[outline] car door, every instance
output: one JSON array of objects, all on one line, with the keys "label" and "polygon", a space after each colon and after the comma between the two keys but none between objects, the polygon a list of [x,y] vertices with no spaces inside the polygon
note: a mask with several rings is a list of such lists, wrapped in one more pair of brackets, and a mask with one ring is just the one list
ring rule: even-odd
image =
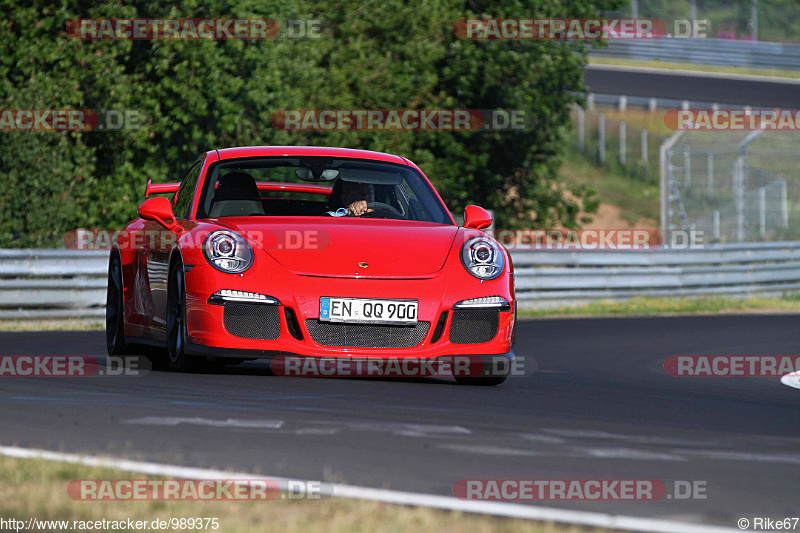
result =
[{"label": "car door", "polygon": [[[168,230],[156,222],[148,222],[153,225],[150,230],[146,244],[146,264],[153,310],[153,319],[151,327],[158,338],[164,338],[166,330],[166,311],[170,253],[177,237],[175,233]],[[203,158],[193,164],[184,176],[180,186],[173,199],[173,211],[177,220],[186,220],[189,215],[189,210],[194,194],[199,174],[202,168]]]}]

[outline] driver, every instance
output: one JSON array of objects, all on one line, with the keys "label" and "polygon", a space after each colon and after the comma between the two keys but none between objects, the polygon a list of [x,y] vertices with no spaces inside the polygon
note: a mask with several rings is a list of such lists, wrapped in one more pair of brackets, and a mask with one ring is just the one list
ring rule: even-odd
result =
[{"label": "driver", "polygon": [[368,183],[350,182],[342,182],[341,199],[341,204],[353,215],[360,216],[368,212],[372,212],[374,209],[368,209],[367,203],[374,202],[375,193],[373,185]]}]

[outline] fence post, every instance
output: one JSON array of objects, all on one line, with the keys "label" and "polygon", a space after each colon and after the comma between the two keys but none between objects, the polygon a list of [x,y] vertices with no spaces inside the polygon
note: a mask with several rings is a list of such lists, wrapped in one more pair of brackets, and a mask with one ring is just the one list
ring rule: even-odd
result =
[{"label": "fence post", "polygon": [[626,139],[626,124],[624,121],[620,121],[619,128],[619,134],[620,150],[619,159],[620,163],[623,167],[626,166],[627,158],[626,150],[627,146]]},{"label": "fence post", "polygon": [[746,164],[744,155],[740,154],[737,158],[734,169],[734,197],[737,223],[736,228],[736,237],[738,242],[744,242],[746,235],[746,207],[744,169]]},{"label": "fence post", "polygon": [[718,242],[721,238],[720,219],[720,211],[716,209],[713,213],[713,231],[714,237]]},{"label": "fence post", "polygon": [[788,203],[787,184],[786,180],[782,180],[780,187],[780,203],[782,227],[784,229],[788,229],[789,225],[788,220]]},{"label": "fence post", "polygon": [[712,197],[714,189],[714,153],[709,151],[707,154],[707,195]]},{"label": "fence post", "polygon": [[660,181],[660,224],[663,242],[671,242],[670,230],[671,218],[669,211],[670,207],[670,193],[669,189],[670,179],[669,180],[670,166],[669,155],[672,149],[685,133],[684,131],[678,131],[662,143],[659,149]]},{"label": "fence post", "polygon": [[582,154],[585,148],[585,113],[583,109],[579,106],[577,107],[578,119],[578,143],[579,150]]},{"label": "fence post", "polygon": [[764,130],[753,130],[738,144],[737,149],[738,155],[734,171],[734,191],[737,219],[737,239],[741,242],[745,242],[746,238],[746,199],[747,177],[747,153],[750,145],[758,139],[763,134]]},{"label": "fence post", "polygon": [[606,158],[605,143],[605,115],[600,112],[598,119],[599,150],[598,157],[600,163],[605,163]]},{"label": "fence post", "polygon": [[690,148],[686,147],[683,154],[684,156],[684,167],[685,187],[690,190],[692,181],[691,170],[691,157]]},{"label": "fence post", "polygon": [[759,222],[759,234],[762,239],[766,239],[766,188],[762,186],[758,188]]},{"label": "fence post", "polygon": [[641,132],[641,160],[644,165],[647,166],[649,157],[648,150],[648,130],[643,128]]}]

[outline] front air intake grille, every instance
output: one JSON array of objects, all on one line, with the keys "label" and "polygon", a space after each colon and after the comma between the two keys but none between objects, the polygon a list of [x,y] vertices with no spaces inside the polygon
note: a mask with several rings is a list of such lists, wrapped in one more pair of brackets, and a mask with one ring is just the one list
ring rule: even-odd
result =
[{"label": "front air intake grille", "polygon": [[224,307],[224,325],[226,330],[235,336],[252,339],[273,340],[280,336],[281,330],[278,306],[259,304],[259,303],[225,302]]},{"label": "front air intake grille", "polygon": [[462,310],[454,310],[449,337],[451,343],[458,344],[473,344],[489,342],[496,336],[499,326],[499,311],[496,309],[464,309]]},{"label": "front air intake grille", "polygon": [[430,343],[432,344],[440,340],[444,330],[446,324],[448,312],[444,310],[441,314],[438,321],[431,338]]},{"label": "front air intake grille", "polygon": [[430,322],[419,322],[413,326],[398,326],[363,324],[348,324],[328,322],[323,322],[316,319],[308,319],[305,324],[314,341],[326,346],[375,348],[404,348],[416,346],[423,341],[430,327]]},{"label": "front air intake grille", "polygon": [[285,316],[288,330],[292,336],[298,340],[303,340],[303,336],[294,310],[290,307],[285,307]]}]

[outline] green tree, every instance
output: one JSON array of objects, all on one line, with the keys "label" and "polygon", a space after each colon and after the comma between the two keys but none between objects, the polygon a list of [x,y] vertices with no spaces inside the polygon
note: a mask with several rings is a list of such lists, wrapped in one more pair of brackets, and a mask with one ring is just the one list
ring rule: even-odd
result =
[{"label": "green tree", "polygon": [[[461,2],[453,0],[390,0],[380,3],[345,0],[220,1],[210,7],[196,0],[186,0],[167,5],[151,0],[117,2],[47,1],[21,7],[7,0],[0,1],[0,107],[7,109],[112,109],[141,111],[148,119],[142,129],[113,132],[0,132],[5,149],[0,153],[5,189],[0,205],[0,247],[57,246],[65,231],[79,227],[119,227],[134,216],[146,181],[177,181],[199,152],[218,147],[259,144],[329,145],[396,152],[415,160],[432,179],[454,213],[473,202],[495,210],[499,227],[577,225],[579,201],[592,208],[591,190],[574,190],[568,195],[556,179],[566,131],[569,126],[568,106],[581,98],[586,44],[545,41],[464,41],[453,36],[455,20],[476,15],[519,17],[590,17],[621,4],[616,0],[517,0],[509,2]],[[382,132],[370,131],[292,132],[273,128],[269,120],[276,109],[376,109],[409,108],[523,109],[534,128],[517,132]],[[132,18],[137,17],[323,19],[322,39],[251,41],[94,41],[69,38],[66,23],[77,18]]]}]

